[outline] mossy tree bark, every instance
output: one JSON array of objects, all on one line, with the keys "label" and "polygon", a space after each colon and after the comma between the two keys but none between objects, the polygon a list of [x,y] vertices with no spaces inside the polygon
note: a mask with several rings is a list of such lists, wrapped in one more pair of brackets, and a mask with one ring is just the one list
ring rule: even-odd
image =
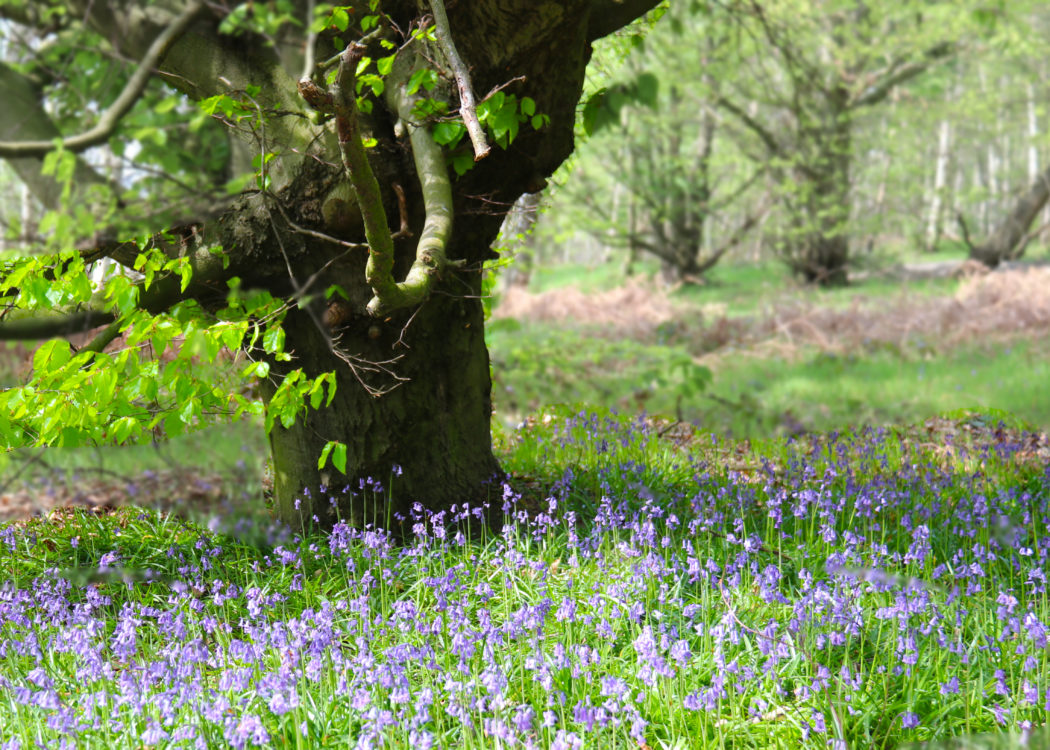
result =
[{"label": "mossy tree bark", "polygon": [[[394,376],[405,380],[383,396],[373,397],[329,349],[328,342],[309,315],[299,311],[289,316],[284,327],[297,355],[291,364],[318,373],[336,370],[339,380],[334,402],[326,408],[309,411],[288,428],[276,424],[271,432],[275,496],[282,517],[309,525],[315,515],[323,526],[340,519],[359,525],[372,522],[397,528],[397,517],[406,515],[414,501],[435,509],[465,502],[476,504],[487,500],[490,483],[498,479],[499,467],[491,450],[490,427],[491,411],[489,360],[484,340],[482,311],[476,275],[461,282],[471,285],[472,296],[435,295],[414,314],[399,314],[381,322],[355,321],[342,334],[358,347],[361,359],[376,362],[399,356],[386,373],[360,373],[376,389],[392,385]],[[329,464],[320,471],[316,462],[327,440],[340,440],[348,444],[348,477]],[[370,477],[385,487],[385,494],[378,495],[367,482]]]}]

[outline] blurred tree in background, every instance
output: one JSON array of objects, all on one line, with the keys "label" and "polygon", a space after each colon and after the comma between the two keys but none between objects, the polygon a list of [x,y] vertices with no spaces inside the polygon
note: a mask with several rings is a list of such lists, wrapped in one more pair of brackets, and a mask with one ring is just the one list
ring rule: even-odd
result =
[{"label": "blurred tree in background", "polygon": [[[628,267],[640,251],[659,258],[669,280],[696,279],[733,248],[744,247],[750,259],[778,258],[803,280],[831,286],[847,281],[849,269],[927,250],[974,246],[973,256],[989,264],[1014,257],[1041,231],[1046,144],[1047,45],[1050,10],[1041,3],[930,2],[872,3],[859,0],[778,1],[730,0],[723,2],[674,4],[667,21],[647,39],[621,39],[620,46],[637,48],[619,68],[596,80],[580,111],[580,133],[589,140],[555,181],[571,198],[558,202],[538,226],[540,254],[593,259],[622,247]],[[607,49],[606,61],[623,60],[622,49]],[[969,238],[958,229],[959,216],[969,217]],[[556,251],[573,235],[573,250]]]}]

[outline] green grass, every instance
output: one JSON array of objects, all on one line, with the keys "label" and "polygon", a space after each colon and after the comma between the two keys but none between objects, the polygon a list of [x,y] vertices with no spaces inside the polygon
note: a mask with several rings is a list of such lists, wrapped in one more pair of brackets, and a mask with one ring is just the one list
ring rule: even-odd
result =
[{"label": "green grass", "polygon": [[102,518],[73,510],[0,531],[0,681],[0,736],[23,747],[56,746],[63,737],[79,748],[202,747],[392,747],[826,748],[831,738],[848,748],[888,748],[954,736],[1014,733],[1046,721],[1041,698],[1032,706],[1028,693],[1047,688],[1050,662],[1036,623],[1050,623],[1050,600],[1035,574],[1046,567],[1050,485],[1042,466],[1020,463],[989,445],[960,445],[954,464],[891,432],[800,444],[773,441],[757,456],[699,434],[668,439],[649,423],[566,411],[541,414],[527,429],[499,435],[500,456],[521,479],[496,497],[512,504],[503,530],[480,532],[469,510],[418,518],[416,535],[400,548],[381,535],[339,528],[331,534],[253,545],[151,512],[125,508]]},{"label": "green grass", "polygon": [[742,436],[753,436],[782,428],[785,422],[798,423],[810,430],[825,431],[853,425],[919,421],[927,417],[963,409],[1001,409],[1044,429],[1050,428],[1050,393],[1045,386],[1050,380],[1050,346],[1044,341],[1019,339],[1014,341],[981,343],[926,356],[890,348],[842,357],[818,352],[786,360],[779,357],[723,356],[707,395],[724,401],[718,406],[704,404],[702,397],[688,403],[701,423]]},{"label": "green grass", "polygon": [[[529,286],[530,291],[537,293],[573,286],[586,292],[601,291],[622,285],[624,278],[622,263],[615,261],[590,265],[580,264],[547,264],[536,266],[532,269]],[[639,273],[651,275],[658,270],[658,264],[650,261],[644,261],[637,266]]]},{"label": "green grass", "polygon": [[715,432],[753,438],[784,431],[841,429],[855,425],[918,421],[937,414],[962,409],[1002,409],[1043,428],[1050,426],[1050,345],[1040,340],[985,342],[934,353],[920,348],[873,347],[868,351],[842,357],[799,348],[790,359],[720,351],[712,382],[705,389],[700,370],[687,365],[689,354],[681,344],[643,344],[626,338],[611,340],[579,330],[536,323],[517,325],[500,321],[489,333],[494,381],[493,395],[498,419],[511,424],[544,405],[581,403],[633,413],[642,411],[694,421]]}]

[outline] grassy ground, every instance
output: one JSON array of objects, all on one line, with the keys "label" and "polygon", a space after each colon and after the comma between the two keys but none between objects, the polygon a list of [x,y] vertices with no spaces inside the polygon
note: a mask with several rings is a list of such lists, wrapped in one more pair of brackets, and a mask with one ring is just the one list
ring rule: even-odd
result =
[{"label": "grassy ground", "polygon": [[[722,265],[713,270],[711,286],[678,292],[682,306],[673,321],[630,331],[584,321],[495,320],[488,333],[494,368],[496,414],[509,425],[536,409],[551,403],[599,405],[629,413],[645,411],[695,422],[717,433],[748,437],[838,429],[856,425],[917,421],[933,415],[974,408],[1003,410],[1044,429],[1050,426],[1050,396],[1046,390],[1050,345],[1042,329],[1011,328],[1009,323],[990,335],[968,335],[965,320],[949,332],[923,330],[928,321],[917,317],[914,328],[890,335],[865,337],[866,318],[849,321],[849,310],[874,311],[941,306],[942,320],[966,308],[970,298],[957,298],[963,282],[956,279],[928,279],[911,283],[872,280],[845,289],[821,290],[794,288],[780,267]],[[594,291],[611,288],[618,269],[611,265],[590,274],[572,266],[539,273],[532,286],[540,291],[577,283]],[[780,319],[793,324],[796,336],[780,335]],[[805,329],[812,321],[821,329],[813,336]],[[706,388],[701,368],[707,367],[712,377]],[[841,317],[829,320],[828,311],[838,310]],[[774,305],[788,313],[767,312]]]},{"label": "grassy ground", "polygon": [[[1023,737],[1039,745],[1050,705],[1050,603],[1046,591],[1050,514],[1050,447],[1043,436],[1018,432],[1018,423],[1050,424],[1046,338],[996,338],[945,347],[867,345],[835,354],[808,346],[709,348],[695,340],[696,326],[656,327],[650,341],[579,327],[497,320],[488,330],[494,364],[497,452],[514,479],[489,500],[505,512],[506,525],[490,530],[479,520],[485,509],[460,508],[402,519],[403,546],[373,528],[296,538],[257,514],[183,519],[146,507],[95,513],[63,507],[44,517],[0,527],[0,748],[234,747],[891,748],[933,742],[939,747],[1015,747]],[[195,479],[213,472],[232,481],[204,500],[260,500],[256,484],[265,450],[258,426],[244,423],[193,434],[158,449],[48,451],[31,467],[37,478],[76,487],[95,472],[131,479],[168,471],[158,492],[178,501]],[[756,271],[726,267],[727,277],[706,291],[741,318],[765,305]],[[966,406],[991,414],[824,438],[810,432],[866,423],[912,423]],[[534,410],[554,402],[603,404],[695,421],[705,428],[566,408]],[[933,298],[955,288],[937,282],[915,290]],[[755,438],[750,447],[721,438],[724,433]],[[1019,415],[1003,430],[996,408]],[[868,292],[892,300],[893,288],[873,285]],[[831,291],[821,307],[850,305]]]},{"label": "grassy ground", "polygon": [[711,385],[703,389],[702,374],[687,364],[686,350],[588,335],[541,324],[498,328],[490,334],[495,383],[496,416],[512,424],[543,404],[600,404],[629,413],[641,411],[678,417],[719,433],[752,438],[773,434],[840,429],[853,425],[907,422],[962,409],[1001,409],[1037,426],[1050,427],[1050,396],[1044,384],[1050,381],[1050,344],[1043,339],[990,342],[959,347],[934,357],[890,348],[845,356],[795,349],[789,357],[728,352],[706,363],[712,371]]},{"label": "grassy ground", "polygon": [[[676,298],[702,306],[724,307],[727,314],[734,317],[755,314],[774,301],[789,298],[832,307],[850,305],[858,297],[878,299],[897,295],[904,289],[918,297],[949,294],[958,286],[957,280],[950,278],[927,278],[904,282],[887,276],[871,275],[846,287],[825,289],[808,287],[793,280],[783,264],[773,261],[760,263],[721,263],[705,275],[705,284],[701,286],[684,286],[674,292]],[[589,292],[607,290],[625,283],[622,264],[610,262],[591,266],[568,264],[538,267],[531,273],[529,290],[536,293],[574,287]],[[966,256],[955,251],[908,258],[908,262],[961,261]],[[659,267],[655,262],[643,261],[635,265],[636,277],[655,277]]]},{"label": "grassy ground", "polygon": [[339,527],[329,535],[249,543],[148,511],[127,508],[102,516],[71,510],[0,530],[0,685],[0,735],[8,748],[75,746],[79,748],[202,747],[887,748],[963,735],[1020,737],[1045,723],[1050,673],[1050,601],[1046,596],[1050,479],[1045,470],[1049,447],[1021,434],[950,425],[938,433],[895,431],[797,443],[774,441],[759,456],[688,430],[587,414],[548,413],[498,437],[503,461],[519,477],[491,499],[506,506],[508,523],[498,532],[484,531],[470,508],[404,520],[414,531],[401,547],[379,532]]}]

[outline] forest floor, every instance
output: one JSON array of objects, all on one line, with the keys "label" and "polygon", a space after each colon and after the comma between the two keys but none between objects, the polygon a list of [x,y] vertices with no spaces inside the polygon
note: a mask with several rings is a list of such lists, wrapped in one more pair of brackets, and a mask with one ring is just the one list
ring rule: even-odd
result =
[{"label": "forest floor", "polygon": [[903,265],[903,277],[913,280],[950,277],[960,279],[954,294],[932,296],[905,286],[894,296],[867,296],[861,288],[846,307],[831,305],[807,294],[785,294],[766,303],[760,313],[736,315],[726,303],[703,304],[678,300],[659,290],[647,279],[629,279],[622,287],[589,293],[572,287],[534,293],[518,286],[507,290],[494,311],[493,318],[587,327],[592,333],[656,341],[663,331],[690,328],[700,339],[693,344],[719,358],[731,344],[733,356],[739,356],[745,347],[753,355],[769,349],[781,354],[807,345],[835,354],[864,350],[876,342],[906,348],[927,340],[942,348],[987,338],[1019,335],[1029,337],[1050,333],[1050,267],[1040,266],[982,272],[966,264],[939,261],[936,266],[948,273],[933,274],[924,266],[921,273]]},{"label": "forest floor", "polygon": [[[912,283],[873,277],[841,290],[812,290],[791,285],[735,281],[732,269],[709,286],[670,294],[645,278],[634,278],[614,287],[583,289],[571,286],[537,291],[515,288],[505,291],[494,310],[490,340],[495,369],[497,410],[513,420],[545,404],[583,402],[629,411],[670,414],[721,433],[749,437],[838,429],[846,425],[912,422],[959,409],[1002,409],[1035,426],[1050,427],[1050,399],[1043,394],[1050,354],[1050,268],[1037,264],[984,274],[955,261],[956,276],[921,274]],[[697,377],[659,371],[685,369],[683,360],[711,371],[712,382],[685,389]]]},{"label": "forest floor", "polygon": [[[693,295],[671,294],[640,278],[609,288],[583,291],[571,286],[537,293],[513,287],[502,295],[491,320],[498,436],[501,424],[515,424],[554,404],[582,404],[650,414],[683,425],[668,436],[700,434],[693,427],[734,438],[745,455],[749,440],[777,437],[819,439],[820,433],[851,425],[905,424],[915,437],[938,443],[950,429],[985,447],[1026,434],[1032,452],[1045,454],[1050,396],[1043,396],[1050,326],[1050,268],[1038,266],[982,274],[965,271],[931,286],[922,282],[875,287],[863,282],[846,295],[827,296],[789,287],[739,304],[717,287]],[[46,513],[53,507],[77,506],[103,513],[130,502],[161,508],[177,495],[182,510],[208,506],[232,487],[259,486],[266,449],[257,424],[217,428],[222,435],[136,448],[24,451],[0,469],[0,521]],[[683,358],[714,374],[703,393],[683,397],[684,381],[662,372]],[[202,440],[230,450],[204,466],[198,450]],[[962,382],[951,386],[936,381],[934,370]],[[941,401],[922,396],[919,385],[938,391]],[[9,352],[10,368],[17,367],[18,350]],[[525,366],[525,360],[542,363],[542,371]],[[1003,426],[987,414],[1005,417]],[[985,385],[993,395],[980,397]]]}]

